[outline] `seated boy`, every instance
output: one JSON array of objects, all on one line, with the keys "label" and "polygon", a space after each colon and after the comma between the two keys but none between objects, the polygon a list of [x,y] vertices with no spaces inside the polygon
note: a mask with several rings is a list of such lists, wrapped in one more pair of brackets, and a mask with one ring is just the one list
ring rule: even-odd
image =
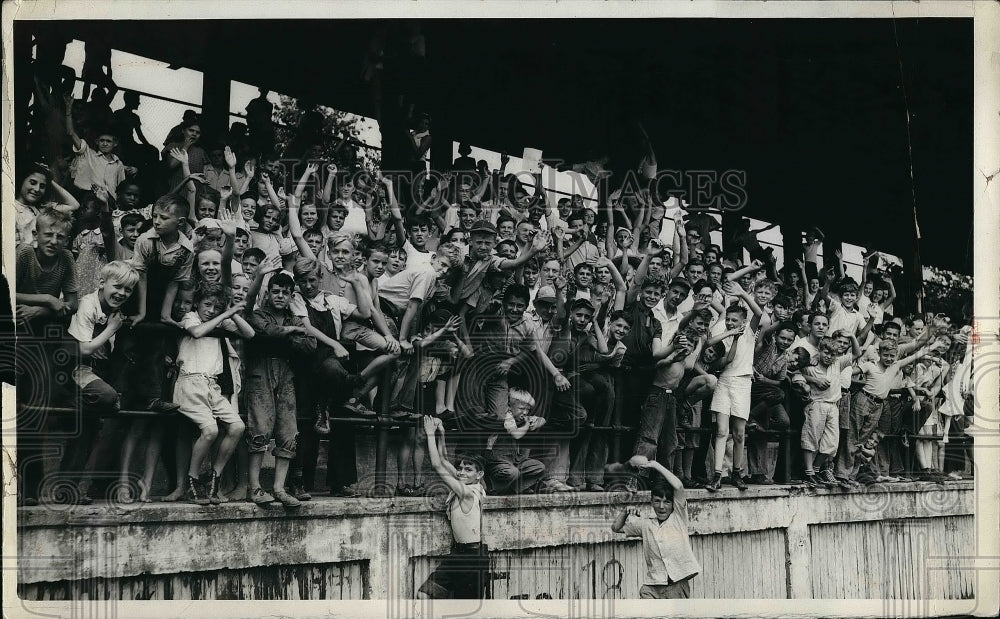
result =
[{"label": "seated boy", "polygon": [[[157,200],[153,209],[153,227],[137,239],[131,262],[139,273],[140,278],[134,304],[129,303],[129,320],[132,326],[144,321],[165,323],[179,326],[171,317],[174,299],[181,283],[191,279],[194,255],[191,241],[178,230],[188,210],[187,202],[175,195],[169,194]],[[156,328],[131,333],[119,343],[116,353],[119,366],[116,376],[123,393],[125,404],[165,412],[177,410],[177,406],[164,400],[167,339],[174,336]]]},{"label": "seated boy", "polygon": [[518,494],[529,491],[545,476],[545,466],[537,460],[529,458],[527,452],[520,448],[519,442],[528,432],[540,429],[545,423],[545,418],[528,414],[535,405],[535,401],[531,394],[521,389],[511,388],[508,395],[509,407],[502,419],[504,432],[493,433],[487,440],[487,448],[486,471],[491,490],[495,494]]},{"label": "seated boy", "polygon": [[[248,422],[246,431],[250,454],[249,473],[251,500],[258,505],[278,500],[286,507],[299,507],[301,501],[284,490],[291,459],[295,456],[297,435],[296,406],[293,371],[289,361],[293,356],[314,353],[317,339],[307,334],[302,320],[294,316],[288,306],[295,284],[291,277],[284,273],[276,273],[268,283],[268,295],[261,307],[252,314],[250,324],[257,334],[248,344],[247,379]],[[274,495],[266,494],[260,486],[260,472],[264,453],[273,435],[275,442],[273,453],[275,460]]]},{"label": "seated boy", "polygon": [[[216,328],[240,334],[244,338],[253,338],[254,331],[241,315],[246,303],[239,303],[223,310],[225,303],[220,291],[209,288],[196,291],[194,299],[195,310],[186,314],[181,321],[186,333],[179,343],[177,358],[179,373],[174,388],[173,398],[180,408],[180,413],[189,418],[198,428],[200,435],[193,444],[187,477],[185,499],[201,505],[222,503],[219,493],[219,477],[245,430],[245,426],[229,399],[223,395],[218,379],[225,369],[224,344],[227,355],[236,355],[227,340],[210,335]],[[201,467],[219,436],[219,423],[225,427],[225,433],[219,443],[207,486],[200,481]]]},{"label": "seated boy", "polygon": [[[101,427],[100,414],[107,412],[117,412],[119,408],[119,393],[106,382],[108,375],[108,361],[115,342],[115,336],[125,320],[119,310],[131,295],[139,279],[139,275],[129,263],[122,261],[113,261],[101,267],[99,288],[81,299],[79,310],[73,315],[68,332],[79,343],[80,363],[73,373],[73,379],[80,391],[81,412],[90,420],[81,428],[81,435],[76,441],[76,449],[71,449],[66,461],[71,470],[82,465],[91,451],[99,449],[93,443]],[[144,492],[149,491],[147,482]],[[80,496],[85,497],[85,492],[81,491]]]},{"label": "seated boy", "polygon": [[[483,599],[489,560],[486,547],[482,542],[482,500],[486,493],[482,485],[484,471],[481,462],[475,457],[459,456],[454,467],[445,457],[444,428],[440,420],[426,415],[423,419],[423,427],[428,441],[427,445],[433,467],[449,490],[446,507],[454,541],[451,554],[445,557],[419,589],[419,593],[429,598]],[[441,443],[436,442],[437,433],[441,434]]]},{"label": "seated boy", "polygon": [[691,579],[698,575],[700,568],[692,550],[688,530],[688,513],[684,486],[676,476],[656,461],[651,461],[640,455],[635,455],[628,461],[633,467],[655,471],[664,478],[654,482],[650,495],[654,518],[641,518],[635,508],[623,508],[610,528],[613,532],[642,537],[646,571],[640,590],[640,599],[690,599]]}]

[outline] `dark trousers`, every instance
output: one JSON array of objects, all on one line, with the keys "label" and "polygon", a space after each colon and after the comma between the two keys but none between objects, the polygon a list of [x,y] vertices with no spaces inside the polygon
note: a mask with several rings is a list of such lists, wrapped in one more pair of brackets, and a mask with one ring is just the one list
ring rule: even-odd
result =
[{"label": "dark trousers", "polygon": [[586,416],[586,422],[580,428],[570,447],[571,460],[570,479],[576,485],[583,481],[593,484],[602,484],[604,467],[607,462],[608,452],[608,436],[606,431],[593,431],[592,426],[607,427],[614,412],[615,401],[614,382],[608,374],[602,372],[586,373],[570,382],[573,386],[568,392],[577,391],[578,402],[582,403]]},{"label": "dark trousers", "polygon": [[[751,388],[751,406],[749,421],[756,423],[764,430],[779,431],[788,429],[790,422],[788,413],[785,407],[786,392],[781,386],[754,382]],[[748,468],[751,475],[768,475],[764,465],[766,451],[769,440],[767,436],[761,433],[754,433],[748,444]]]},{"label": "dark trousers", "polygon": [[655,386],[650,387],[642,408],[639,424],[639,435],[633,454],[645,456],[648,460],[655,460],[668,469],[673,466],[673,455],[677,445],[677,425],[676,400],[672,391]]}]

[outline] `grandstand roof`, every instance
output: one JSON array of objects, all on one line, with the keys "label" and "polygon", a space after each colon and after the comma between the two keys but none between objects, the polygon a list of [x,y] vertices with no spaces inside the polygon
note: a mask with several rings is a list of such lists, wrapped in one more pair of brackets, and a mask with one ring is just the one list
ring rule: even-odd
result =
[{"label": "grandstand roof", "polygon": [[[636,161],[634,119],[641,119],[655,144],[661,168],[685,170],[747,170],[749,199],[746,214],[765,221],[818,226],[849,243],[874,246],[902,257],[912,254],[912,185],[923,238],[922,263],[971,274],[972,228],[972,20],[964,19],[855,20],[642,20],[454,20],[425,22],[429,74],[436,94],[434,126],[445,116],[450,136],[485,148],[519,153],[525,147],[543,148],[545,157],[581,162],[591,150],[611,153],[616,169]],[[62,29],[75,38],[101,37],[115,48],[199,70],[224,71],[233,79],[371,116],[359,75],[363,55],[376,23],[370,20],[205,22],[45,22],[46,29]],[[380,23],[391,32],[405,30],[403,22]]]}]

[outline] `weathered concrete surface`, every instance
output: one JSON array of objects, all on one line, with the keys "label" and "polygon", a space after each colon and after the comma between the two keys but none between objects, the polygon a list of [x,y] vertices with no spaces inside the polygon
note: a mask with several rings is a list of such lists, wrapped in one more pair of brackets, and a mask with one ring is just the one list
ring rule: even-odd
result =
[{"label": "weathered concrete surface", "polygon": [[[72,597],[95,578],[104,583],[102,597],[181,596],[256,598],[263,594],[291,599],[382,598],[409,597],[435,563],[433,557],[448,553],[451,538],[439,495],[425,499],[313,499],[294,513],[242,503],[209,507],[181,504],[49,508],[39,507],[19,509],[19,579],[28,597]],[[698,597],[918,597],[971,598],[971,576],[940,568],[927,576],[927,557],[946,567],[951,557],[974,555],[973,482],[957,482],[942,486],[914,483],[864,492],[816,491],[782,486],[752,487],[745,494],[728,489],[714,496],[702,491],[690,491],[691,531],[702,570],[693,587]],[[484,514],[484,540],[492,550],[495,597],[635,597],[643,568],[639,544],[609,531],[616,510],[628,504],[648,505],[648,495],[579,494],[486,498]],[[827,556],[841,549],[852,556]]]}]

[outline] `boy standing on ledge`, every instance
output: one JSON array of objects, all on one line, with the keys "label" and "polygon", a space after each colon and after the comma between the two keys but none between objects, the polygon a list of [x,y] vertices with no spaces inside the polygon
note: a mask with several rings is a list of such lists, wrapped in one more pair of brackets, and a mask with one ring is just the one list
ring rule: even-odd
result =
[{"label": "boy standing on ledge", "polygon": [[641,518],[636,507],[625,508],[620,512],[611,528],[613,532],[642,537],[647,571],[640,590],[640,599],[690,599],[691,580],[701,571],[692,551],[688,531],[688,514],[684,487],[680,480],[658,462],[648,460],[645,456],[637,455],[629,459],[629,464],[637,468],[657,471],[664,479],[657,479],[651,490],[651,502],[654,513],[653,518]]},{"label": "boy standing on ledge", "polygon": [[[449,519],[454,541],[450,555],[446,556],[419,589],[419,593],[431,599],[483,599],[489,564],[487,549],[481,542],[482,500],[486,493],[482,483],[484,468],[482,463],[477,457],[457,456],[455,467],[445,458],[444,429],[440,419],[424,415],[423,422],[432,466],[450,491],[446,503],[446,512]],[[440,431],[441,443],[437,444],[436,435]]]}]

